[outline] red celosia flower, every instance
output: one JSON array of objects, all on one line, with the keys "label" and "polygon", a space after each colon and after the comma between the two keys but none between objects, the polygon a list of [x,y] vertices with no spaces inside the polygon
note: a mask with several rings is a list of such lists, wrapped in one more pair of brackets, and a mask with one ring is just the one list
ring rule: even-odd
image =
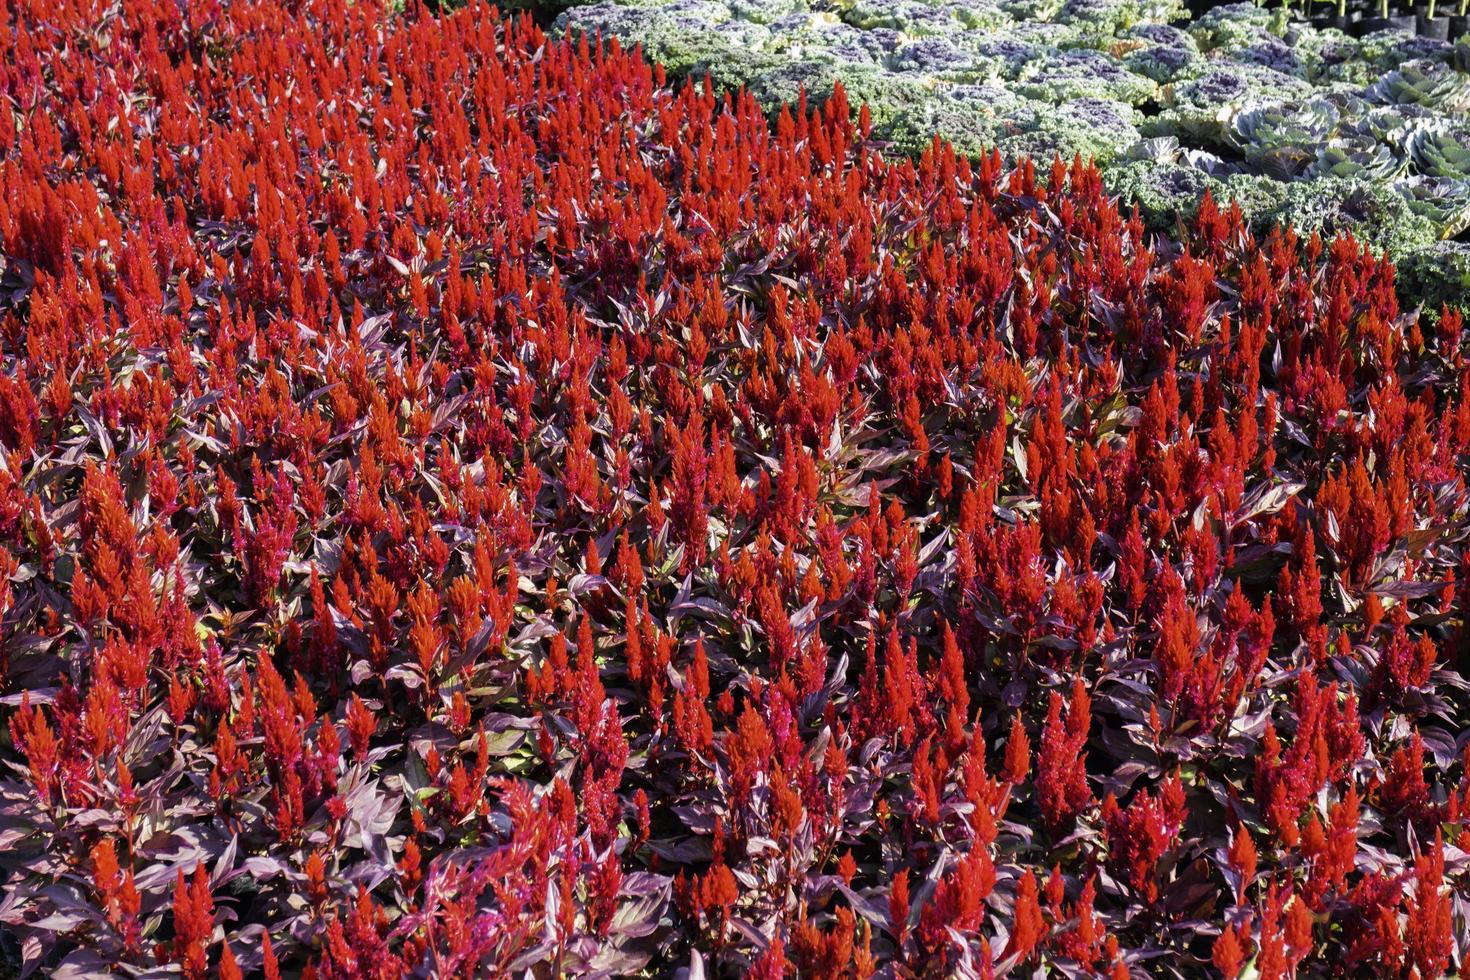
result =
[{"label": "red celosia flower", "polygon": [[1033,874],[1028,869],[1020,879],[1016,892],[1010,938],[1002,954],[1002,959],[1014,956],[1023,961],[1029,957],[1045,934],[1047,928],[1038,899],[1038,891]]},{"label": "red celosia flower", "polygon": [[1036,792],[1048,832],[1054,835],[1065,832],[1083,809],[1092,802],[1092,794],[1087,784],[1085,746],[1091,721],[1090,700],[1081,679],[1076,679],[1073,686],[1064,722],[1062,715],[1063,699],[1053,692],[1037,758]]},{"label": "red celosia flower", "polygon": [[208,876],[203,865],[198,864],[190,881],[181,869],[177,874],[173,905],[173,920],[175,937],[173,947],[173,960],[181,966],[186,977],[202,978],[208,975],[208,951],[213,931],[213,905]]},{"label": "red celosia flower", "polygon": [[1143,790],[1124,809],[1111,794],[1103,801],[1102,815],[1110,860],[1121,875],[1148,901],[1154,901],[1158,895],[1157,864],[1165,853],[1174,846],[1187,813],[1183,789],[1176,774],[1165,781],[1157,797]]}]

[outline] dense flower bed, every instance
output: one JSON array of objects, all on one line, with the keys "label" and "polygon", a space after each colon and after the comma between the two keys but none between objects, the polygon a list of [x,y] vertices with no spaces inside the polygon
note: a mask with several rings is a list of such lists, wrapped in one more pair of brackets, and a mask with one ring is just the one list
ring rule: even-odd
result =
[{"label": "dense flower bed", "polygon": [[1414,264],[1430,301],[1470,293],[1470,242],[1450,241],[1470,226],[1470,37],[1457,44],[1385,30],[1360,39],[1284,19],[1281,10],[1236,3],[1192,19],[1170,0],[964,0],[854,0],[829,4],[800,0],[604,0],[568,11],[558,23],[635,43],[676,74],[710,75],[721,87],[747,87],[770,108],[794,100],[803,85],[815,99],[838,83],[871,106],[877,135],[912,153],[924,147],[934,131],[972,155],[997,147],[1009,157],[1089,156],[1103,167],[1109,190],[1139,204],[1155,227],[1172,228],[1179,212],[1192,214],[1207,189],[1217,201],[1238,200],[1256,229],[1289,223],[1303,234],[1347,232]]},{"label": "dense flower bed", "polygon": [[839,91],[820,113],[784,112],[772,130],[756,101],[664,87],[640,58],[556,42],[477,6],[437,20],[346,0],[225,4],[30,0],[5,7],[0,123],[0,590],[5,777],[0,780],[0,923],[26,963],[58,977],[168,970],[187,977],[577,974],[998,976],[1045,970],[1066,976],[1441,976],[1466,956],[1466,621],[1470,360],[1458,315],[1421,323],[1397,308],[1393,267],[1346,240],[1252,239],[1238,214],[1206,204],[1180,247],[1151,241],[1107,200],[1096,170],[971,163],[937,143],[915,161],[883,162]]}]

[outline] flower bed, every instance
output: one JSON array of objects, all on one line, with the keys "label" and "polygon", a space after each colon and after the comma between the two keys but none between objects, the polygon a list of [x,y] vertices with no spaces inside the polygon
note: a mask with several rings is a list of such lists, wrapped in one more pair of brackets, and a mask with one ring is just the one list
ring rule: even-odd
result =
[{"label": "flower bed", "polygon": [[26,967],[54,977],[789,975],[1440,976],[1466,957],[1466,644],[1470,350],[1454,312],[1424,323],[1398,309],[1393,266],[1346,241],[1256,240],[1209,204],[1179,245],[1154,244],[1110,203],[1095,169],[971,163],[944,147],[885,163],[839,91],[820,112],[783,113],[772,131],[757,103],[665,87],[639,57],[556,42],[478,6],[438,19],[347,0],[188,6],[133,0],[96,9],[33,0],[3,23],[0,130],[0,717],[0,934]]},{"label": "flower bed", "polygon": [[997,147],[1008,156],[1092,158],[1102,167],[1110,190],[1140,204],[1153,227],[1172,230],[1178,213],[1192,214],[1206,189],[1218,200],[1237,200],[1257,230],[1288,222],[1302,232],[1351,233],[1417,267],[1427,302],[1464,298],[1470,245],[1463,240],[1470,216],[1470,46],[1386,30],[1360,38],[1283,19],[1277,11],[1241,4],[1220,7],[1192,20],[1172,3],[1128,0],[988,0],[984,4],[914,0],[820,4],[799,0],[639,0],[575,7],[558,24],[636,42],[674,74],[709,75],[723,88],[747,87],[768,107],[792,101],[803,86],[818,99],[838,81],[871,107],[877,134],[903,152],[918,152],[937,133],[971,155]]}]

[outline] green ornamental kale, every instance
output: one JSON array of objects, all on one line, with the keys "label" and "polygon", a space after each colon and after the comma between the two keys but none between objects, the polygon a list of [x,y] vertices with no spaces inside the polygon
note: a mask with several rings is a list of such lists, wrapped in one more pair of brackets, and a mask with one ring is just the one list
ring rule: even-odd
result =
[{"label": "green ornamental kale", "polygon": [[1201,74],[1164,86],[1160,92],[1165,109],[1144,123],[1143,130],[1150,135],[1170,135],[1209,146],[1227,146],[1227,126],[1236,113],[1252,102],[1267,99],[1307,99],[1312,93],[1311,85],[1303,81],[1260,66],[1231,63],[1217,63]]},{"label": "green ornamental kale", "polygon": [[1270,10],[1248,3],[1232,3],[1213,8],[1193,21],[1188,29],[1199,45],[1200,49],[1207,52],[1220,48],[1233,46],[1238,47],[1248,44],[1270,31],[1274,19]]},{"label": "green ornamental kale", "polygon": [[1347,233],[1373,248],[1397,256],[1428,245],[1438,239],[1438,229],[1434,222],[1413,210],[1402,196],[1383,183],[1350,178],[1323,177],[1316,180],[1289,182],[1283,201],[1274,214],[1266,217],[1282,225],[1290,225],[1303,235],[1319,231],[1324,237]]},{"label": "green ornamental kale", "polygon": [[1438,241],[1399,257],[1396,265],[1401,288],[1407,295],[1414,296],[1428,310],[1438,310],[1442,305],[1470,313],[1470,241]]},{"label": "green ornamental kale", "polygon": [[1313,175],[1321,177],[1352,178],[1381,182],[1391,180],[1405,169],[1406,161],[1389,146],[1368,133],[1357,131],[1346,131],[1319,145],[1311,170]]},{"label": "green ornamental kale", "polygon": [[803,0],[727,0],[732,18],[759,24],[771,24],[790,14],[806,11],[807,5]]},{"label": "green ornamental kale", "polygon": [[845,22],[862,29],[889,28],[911,36],[946,35],[964,30],[968,27],[962,18],[959,4],[930,4],[915,0],[854,0],[839,12]]},{"label": "green ornamental kale", "polygon": [[1057,103],[1086,98],[1113,100],[1138,105],[1154,99],[1158,91],[1157,84],[1146,77],[1132,73],[1106,54],[1090,50],[1073,50],[1047,54],[1025,66],[1016,82],[1017,90],[1030,97]]},{"label": "green ornamental kale", "polygon": [[1315,160],[1318,148],[1331,137],[1340,120],[1339,108],[1327,99],[1309,99],[1301,101],[1275,101],[1250,104],[1233,116],[1227,134],[1228,140],[1247,160],[1270,176],[1286,179],[1304,172]]},{"label": "green ornamental kale", "polygon": [[1055,106],[1037,105],[1028,114],[1016,113],[1011,116],[1021,130],[1002,137],[998,142],[1004,156],[1011,157],[1027,156],[1043,161],[1059,156],[1068,161],[1076,157],[1101,163],[1110,162],[1139,141],[1140,135],[1135,125],[1136,111],[1125,103],[1100,99],[1076,99]]},{"label": "green ornamental kale", "polygon": [[1222,182],[1200,170],[1184,164],[1147,159],[1129,161],[1106,169],[1103,173],[1104,186],[1108,193],[1120,199],[1125,206],[1136,205],[1147,227],[1156,231],[1169,231],[1175,228],[1180,216],[1189,219],[1195,214],[1206,190],[1217,198],[1225,191]]},{"label": "green ornamental kale", "polygon": [[1367,88],[1365,97],[1379,104],[1394,105],[1416,105],[1438,110],[1450,115],[1460,115],[1470,110],[1470,76],[1458,71],[1442,62],[1425,59],[1404,62]]},{"label": "green ornamental kale", "polygon": [[[959,86],[933,92],[929,98],[905,113],[892,114],[875,126],[874,136],[891,144],[892,151],[915,156],[929,146],[936,132],[963,153],[974,158],[994,148],[1000,139],[1018,129],[1011,120],[1016,114],[1025,115],[1031,102],[1000,86]],[[961,92],[972,92],[974,99],[957,96]]]},{"label": "green ornamental kale", "polygon": [[1414,212],[1427,218],[1437,225],[1441,239],[1455,237],[1470,226],[1470,180],[1454,177],[1415,175],[1393,182],[1392,188],[1402,196]]},{"label": "green ornamental kale", "polygon": [[1432,176],[1460,179],[1470,178],[1470,122],[1460,121],[1438,120],[1419,124],[1410,131],[1406,141],[1410,157],[1419,173]]}]

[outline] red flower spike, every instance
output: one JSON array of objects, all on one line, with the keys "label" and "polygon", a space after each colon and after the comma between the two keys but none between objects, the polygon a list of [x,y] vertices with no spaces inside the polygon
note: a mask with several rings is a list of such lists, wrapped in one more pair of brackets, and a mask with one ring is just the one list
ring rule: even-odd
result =
[{"label": "red flower spike", "polygon": [[1023,783],[1030,769],[1030,748],[1029,741],[1019,715],[1015,715],[1012,719],[1009,737],[1006,744],[1004,763],[1001,776],[1002,780],[1013,785]]},{"label": "red flower spike", "polygon": [[1219,934],[1212,947],[1212,962],[1226,980],[1237,980],[1246,959],[1245,949],[1235,929],[1227,927]]},{"label": "red flower spike", "polygon": [[1085,747],[1091,722],[1090,701],[1082,682],[1079,678],[1074,682],[1064,721],[1062,713],[1064,702],[1060,695],[1053,692],[1037,758],[1036,792],[1048,832],[1054,836],[1066,833],[1083,809],[1091,804],[1093,797],[1087,783]]},{"label": "red flower spike", "polygon": [[181,966],[186,977],[198,980],[208,975],[208,961],[207,950],[213,930],[213,907],[208,878],[203,865],[198,864],[191,879],[187,881],[182,869],[177,874],[173,905],[174,933],[173,958]]},{"label": "red flower spike", "polygon": [[1047,928],[1039,902],[1037,888],[1033,874],[1028,869],[1021,878],[1017,888],[1010,938],[1002,954],[1003,960],[1013,956],[1022,961],[1027,960],[1045,935]]}]

